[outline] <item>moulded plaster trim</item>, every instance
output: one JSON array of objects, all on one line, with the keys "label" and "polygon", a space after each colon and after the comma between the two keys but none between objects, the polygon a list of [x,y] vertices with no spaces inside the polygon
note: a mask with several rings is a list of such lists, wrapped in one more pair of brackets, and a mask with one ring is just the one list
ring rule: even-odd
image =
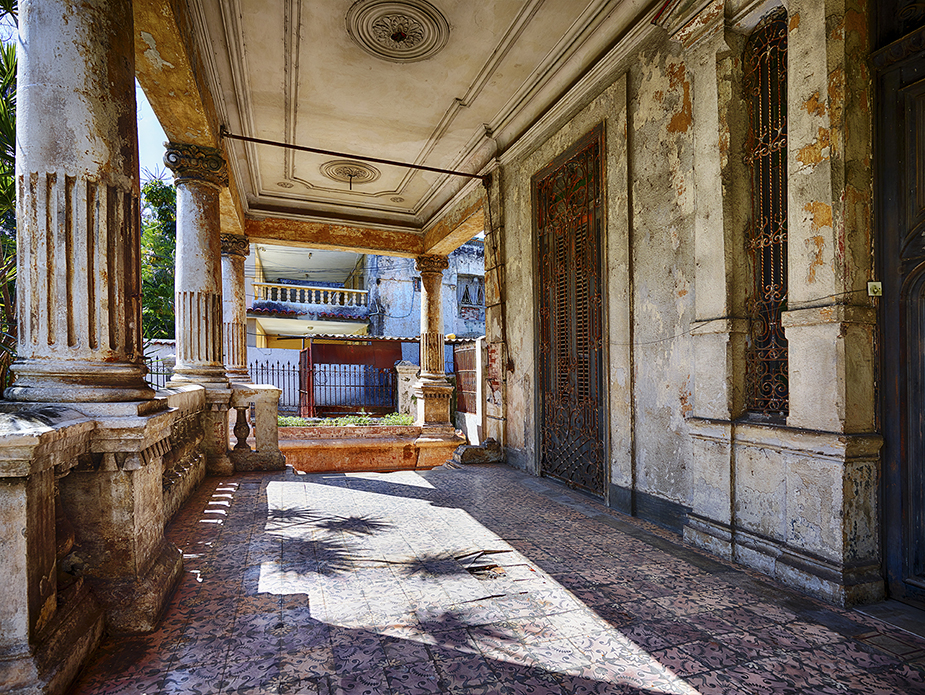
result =
[{"label": "moulded plaster trim", "polygon": [[[299,83],[300,79],[300,59],[302,28],[302,0],[288,0],[285,6],[284,22],[285,26],[284,68],[285,88],[284,96],[285,142],[295,143],[297,128]],[[284,179],[294,178],[294,160],[293,151],[287,148],[284,152]]]},{"label": "moulded plaster trim", "polygon": [[[250,206],[248,219],[258,220],[276,218],[322,224],[336,224],[339,219],[342,226],[348,226],[388,231],[395,231],[411,233],[423,237],[423,229],[417,219],[411,220],[404,224],[396,220],[391,222],[382,222],[380,217],[375,221],[365,219],[361,220],[346,220],[336,211],[331,211],[331,216],[294,211],[290,207],[277,209],[269,206],[255,206]],[[318,209],[316,207],[311,213],[317,213]]]},{"label": "moulded plaster trim", "polygon": [[[225,41],[228,52],[235,102],[244,135],[251,135],[257,132],[249,97],[250,87],[245,38],[240,20],[242,14],[239,0],[224,0],[218,3],[221,12]],[[256,197],[263,188],[257,154],[257,145],[253,143],[243,143],[246,154],[245,158],[252,192]]]},{"label": "moulded plaster trim", "polygon": [[652,8],[637,21],[633,23],[624,38],[591,68],[580,80],[549,108],[539,120],[520,136],[503,152],[498,155],[499,164],[506,165],[533,149],[552,132],[558,128],[561,121],[581,105],[587,97],[596,95],[605,86],[605,82],[635,48],[655,32],[662,30],[651,22],[657,12],[657,6]]},{"label": "moulded plaster trim", "polygon": [[[564,62],[580,49],[603,20],[602,14],[609,4],[608,0],[594,0],[570,27],[568,31],[524,84],[493,118],[502,124],[496,127],[485,124],[481,131],[477,130],[460,153],[450,164],[450,168],[459,169],[466,162],[472,159],[478,150],[493,138],[493,132],[505,125],[521,111],[529,101],[557,72],[551,68],[559,61]],[[488,60],[470,85],[464,97],[454,99],[453,103],[446,111],[413,163],[420,164],[425,161],[462,109],[470,106],[484,89],[497,70],[501,62],[528,26],[545,0],[531,0],[515,18]],[[415,214],[420,214],[445,187],[448,175],[437,179],[420,198],[420,202],[414,208]],[[399,187],[399,193],[406,184],[404,180]]]},{"label": "moulded plaster trim", "polygon": [[[561,68],[587,41],[606,16],[601,16],[608,7],[606,0],[599,0],[589,5],[584,13],[573,23],[568,32],[547,55],[546,60],[532,73],[532,77],[515,93],[490,124],[492,131],[497,132],[508,126],[512,121]],[[646,25],[651,24],[650,13],[642,19]]]}]

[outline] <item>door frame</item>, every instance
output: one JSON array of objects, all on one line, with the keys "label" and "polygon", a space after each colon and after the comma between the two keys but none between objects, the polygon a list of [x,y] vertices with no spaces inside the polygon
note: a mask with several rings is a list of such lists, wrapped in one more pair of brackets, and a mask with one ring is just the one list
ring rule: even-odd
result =
[{"label": "door frame", "polygon": [[531,254],[533,280],[534,358],[533,373],[534,385],[534,423],[535,439],[534,468],[538,476],[546,477],[542,464],[543,412],[543,398],[540,347],[541,330],[540,309],[540,232],[536,213],[537,207],[535,182],[564,164],[591,141],[597,140],[600,147],[600,159],[599,168],[602,202],[601,226],[599,252],[601,294],[600,321],[602,338],[601,361],[601,434],[603,453],[603,489],[600,496],[570,485],[555,476],[550,479],[567,486],[571,489],[603,501],[604,505],[610,505],[611,480],[610,421],[610,385],[607,375],[610,363],[609,337],[610,333],[608,304],[609,300],[609,272],[607,234],[608,230],[607,219],[607,123],[605,119],[574,139],[562,150],[530,176],[529,190],[530,194]]}]

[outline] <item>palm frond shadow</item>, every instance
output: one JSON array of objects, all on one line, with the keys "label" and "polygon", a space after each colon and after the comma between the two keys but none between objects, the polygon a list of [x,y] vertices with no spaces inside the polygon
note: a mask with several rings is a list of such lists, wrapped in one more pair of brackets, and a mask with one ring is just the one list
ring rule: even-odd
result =
[{"label": "palm frond shadow", "polygon": [[288,538],[283,540],[282,548],[285,566],[290,570],[302,573],[313,573],[328,576],[345,573],[355,569],[355,562],[361,559],[349,545],[337,540]]},{"label": "palm frond shadow", "polygon": [[272,508],[268,510],[267,519],[272,531],[303,525],[311,525],[319,529],[333,533],[341,532],[353,535],[372,535],[392,529],[394,525],[387,520],[369,515],[346,516],[324,514],[309,508],[300,507],[282,509]]},{"label": "palm frond shadow", "polygon": [[369,516],[333,516],[314,524],[319,528],[332,532],[341,532],[354,535],[373,535],[377,533],[387,531],[395,527],[392,523]]}]

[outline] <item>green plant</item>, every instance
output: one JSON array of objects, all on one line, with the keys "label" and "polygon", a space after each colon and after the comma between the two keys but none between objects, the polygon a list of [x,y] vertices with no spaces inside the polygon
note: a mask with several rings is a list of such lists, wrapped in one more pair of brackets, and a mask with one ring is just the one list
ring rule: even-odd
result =
[{"label": "green plant", "polygon": [[310,426],[314,423],[311,423],[307,420],[303,418],[295,416],[278,416],[278,426],[283,427],[299,427]]},{"label": "green plant", "polygon": [[380,419],[380,424],[392,426],[409,425],[413,424],[414,420],[413,416],[409,414],[397,413],[391,413],[384,416]]}]

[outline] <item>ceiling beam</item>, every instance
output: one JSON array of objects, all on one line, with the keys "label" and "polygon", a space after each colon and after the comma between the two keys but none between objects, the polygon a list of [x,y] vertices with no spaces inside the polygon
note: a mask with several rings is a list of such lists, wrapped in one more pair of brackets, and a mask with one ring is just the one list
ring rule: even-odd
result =
[{"label": "ceiling beam", "polygon": [[388,230],[279,218],[249,219],[245,220],[245,232],[251,243],[262,243],[266,244],[404,257],[415,257],[424,254],[424,240],[421,235],[406,231]]},{"label": "ceiling beam", "polygon": [[431,227],[425,230],[424,239],[425,254],[448,255],[471,239],[477,234],[485,230],[485,193],[483,187],[479,186],[473,188]]},{"label": "ceiling beam", "polygon": [[[173,142],[223,149],[219,134],[215,106],[207,90],[202,87],[202,71],[193,49],[191,22],[183,9],[184,4],[163,0],[135,0],[133,4],[135,31],[136,76],[167,138]],[[235,182],[231,179],[229,188],[223,189],[221,196],[222,232],[242,235],[244,217]]]}]

